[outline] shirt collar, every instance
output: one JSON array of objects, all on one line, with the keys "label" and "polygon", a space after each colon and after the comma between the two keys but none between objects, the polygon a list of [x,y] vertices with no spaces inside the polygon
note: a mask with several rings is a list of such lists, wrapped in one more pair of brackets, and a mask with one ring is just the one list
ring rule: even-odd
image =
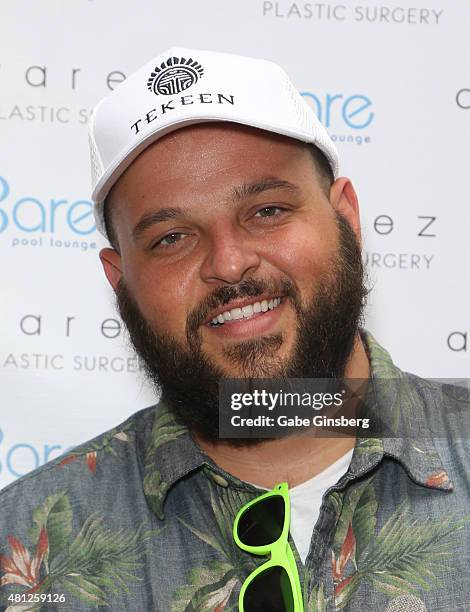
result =
[{"label": "shirt collar", "polygon": [[[425,380],[404,373],[394,364],[390,355],[369,332],[361,329],[361,334],[370,362],[372,388],[375,395],[375,408],[386,423],[389,418],[399,422],[392,437],[361,439],[357,440],[350,470],[356,476],[368,471],[385,457],[393,458],[402,465],[407,475],[421,486],[447,491],[452,490],[452,485],[433,442],[427,422],[423,397],[420,391],[420,382],[426,384]],[[144,493],[151,509],[160,519],[164,519],[163,506],[168,492],[172,485],[189,474],[205,466],[211,472],[239,486],[240,481],[220,469],[198,447],[186,427],[177,423],[168,407],[161,402],[156,408],[153,425],[145,443],[143,461],[144,465],[143,484]],[[383,383],[386,378],[392,382],[388,385]],[[397,390],[401,391],[398,399],[396,394]]]},{"label": "shirt collar", "polygon": [[370,367],[371,390],[374,395],[373,409],[387,428],[387,433],[380,439],[357,439],[356,449],[362,448],[362,452],[354,452],[351,468],[356,473],[365,471],[368,464],[376,463],[386,456],[400,463],[409,477],[417,483],[428,488],[450,491],[453,487],[433,440],[434,434],[431,430],[424,391],[430,386],[429,381],[402,371],[394,364],[390,355],[377,341],[370,332],[361,329],[361,335],[369,357]]},{"label": "shirt collar", "polygon": [[163,505],[168,491],[174,483],[205,464],[205,456],[193,440],[187,427],[177,423],[170,409],[161,402],[156,408],[154,422],[144,450],[144,468],[143,489],[149,505],[159,519],[163,519]]}]

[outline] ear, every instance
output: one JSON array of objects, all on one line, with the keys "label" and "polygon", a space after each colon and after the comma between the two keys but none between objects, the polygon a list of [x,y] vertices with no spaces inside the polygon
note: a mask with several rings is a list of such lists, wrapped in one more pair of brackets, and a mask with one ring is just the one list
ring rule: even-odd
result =
[{"label": "ear", "polygon": [[100,251],[99,256],[107,279],[115,292],[122,275],[121,257],[117,251],[111,248],[105,248]]},{"label": "ear", "polygon": [[360,222],[359,205],[357,196],[351,181],[345,177],[341,177],[336,180],[331,187],[330,192],[330,202],[334,210],[340,214],[346,219],[353,230],[360,245],[362,245],[361,229]]}]

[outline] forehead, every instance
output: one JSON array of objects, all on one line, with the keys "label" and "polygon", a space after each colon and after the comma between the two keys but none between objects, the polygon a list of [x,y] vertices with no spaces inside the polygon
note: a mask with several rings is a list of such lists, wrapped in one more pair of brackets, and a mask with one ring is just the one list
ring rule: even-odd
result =
[{"label": "forehead", "polygon": [[231,123],[213,122],[186,127],[165,136],[144,150],[119,179],[111,191],[109,198],[117,212],[139,212],[147,203],[153,206],[175,204],[177,200],[185,200],[188,205],[200,198],[221,196],[241,184],[269,176],[287,180],[295,174],[298,180],[304,178],[311,182],[314,168],[307,145],[296,140],[254,128]]}]

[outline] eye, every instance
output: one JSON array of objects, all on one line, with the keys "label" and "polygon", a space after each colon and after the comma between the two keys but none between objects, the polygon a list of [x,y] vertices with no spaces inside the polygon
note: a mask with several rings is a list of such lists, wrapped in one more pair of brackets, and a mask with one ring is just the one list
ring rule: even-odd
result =
[{"label": "eye", "polygon": [[282,213],[284,209],[278,206],[265,206],[257,211],[256,215],[260,215],[263,218],[277,216],[281,213]]},{"label": "eye", "polygon": [[181,241],[181,237],[187,235],[180,232],[174,232],[167,235],[157,241],[152,247],[152,249],[170,247],[175,244]]}]

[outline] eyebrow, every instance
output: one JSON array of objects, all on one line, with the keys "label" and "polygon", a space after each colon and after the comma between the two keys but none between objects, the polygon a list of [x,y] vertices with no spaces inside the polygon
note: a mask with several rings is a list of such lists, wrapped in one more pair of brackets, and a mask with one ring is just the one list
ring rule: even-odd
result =
[{"label": "eyebrow", "polygon": [[183,209],[178,207],[174,208],[165,208],[155,212],[151,212],[144,214],[134,228],[132,234],[135,241],[137,241],[145,231],[154,225],[174,218],[183,213]]},{"label": "eyebrow", "polygon": [[[300,191],[298,187],[288,181],[282,180],[275,177],[264,177],[264,178],[248,183],[233,188],[229,200],[234,202],[238,202],[248,197],[258,195],[267,191],[278,189],[283,189],[295,193]],[[169,207],[153,212],[145,213],[133,229],[132,234],[134,241],[138,241],[144,232],[152,226],[175,218],[185,213],[185,210],[179,207]]]},{"label": "eyebrow", "polygon": [[262,179],[236,187],[232,191],[232,200],[239,201],[247,197],[257,195],[269,190],[280,189],[285,189],[292,192],[298,192],[299,188],[288,181],[278,179],[274,177],[264,177]]}]

